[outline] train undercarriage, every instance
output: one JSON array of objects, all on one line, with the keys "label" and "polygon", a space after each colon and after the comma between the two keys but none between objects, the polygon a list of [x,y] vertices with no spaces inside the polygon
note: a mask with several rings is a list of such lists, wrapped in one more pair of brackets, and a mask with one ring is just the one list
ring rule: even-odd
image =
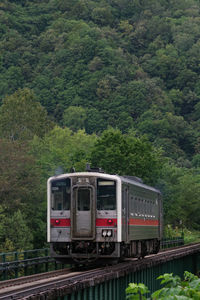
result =
[{"label": "train undercarriage", "polygon": [[64,263],[77,263],[88,264],[95,261],[103,261],[103,260],[108,262],[114,260],[120,260],[124,258],[134,257],[138,258],[142,258],[150,254],[154,254],[158,253],[159,249],[160,243],[158,239],[151,239],[153,240],[130,241],[130,243],[126,243],[122,242],[121,243],[113,242],[96,242],[84,240],[85,241],[75,241],[68,243],[52,243],[50,248],[51,250],[51,256],[55,258],[58,261]]}]

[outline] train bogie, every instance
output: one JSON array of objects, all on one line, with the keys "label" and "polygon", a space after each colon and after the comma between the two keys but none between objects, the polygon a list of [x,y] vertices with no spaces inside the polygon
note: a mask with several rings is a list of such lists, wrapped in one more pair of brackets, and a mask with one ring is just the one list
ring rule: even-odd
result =
[{"label": "train bogie", "polygon": [[61,261],[70,262],[88,262],[101,259],[104,260],[118,259],[124,257],[142,257],[149,253],[154,253],[158,251],[162,232],[162,205],[160,191],[146,185],[134,178],[126,178],[126,177],[95,172],[83,172],[81,173],[72,173],[51,177],[48,181],[48,240],[51,245],[51,250],[52,256]]}]

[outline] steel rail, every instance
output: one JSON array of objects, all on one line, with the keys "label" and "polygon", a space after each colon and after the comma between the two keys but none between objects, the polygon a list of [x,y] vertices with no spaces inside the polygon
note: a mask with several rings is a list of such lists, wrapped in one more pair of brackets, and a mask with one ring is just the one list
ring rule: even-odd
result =
[{"label": "steel rail", "polygon": [[51,278],[72,272],[72,268],[64,268],[66,269],[62,269],[48,272],[36,274],[31,275],[17,278],[8,280],[0,281],[0,291],[2,288],[6,288],[16,286],[22,284],[31,282],[40,280],[44,278]]}]

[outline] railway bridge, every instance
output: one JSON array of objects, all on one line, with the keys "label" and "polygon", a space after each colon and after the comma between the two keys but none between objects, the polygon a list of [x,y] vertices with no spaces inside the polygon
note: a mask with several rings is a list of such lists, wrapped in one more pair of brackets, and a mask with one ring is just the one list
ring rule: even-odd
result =
[{"label": "railway bridge", "polygon": [[159,282],[155,279],[160,275],[166,273],[173,273],[176,275],[182,276],[185,270],[197,274],[200,269],[200,243],[195,244],[185,245],[177,248],[169,249],[162,251],[155,255],[151,255],[141,260],[135,259],[127,259],[121,263],[112,266],[100,267],[87,270],[76,270],[71,268],[14,279],[0,282],[0,299],[22,299],[37,300],[41,299],[74,300],[125,300],[125,290],[130,282],[141,283],[146,284],[151,292],[159,288]]}]

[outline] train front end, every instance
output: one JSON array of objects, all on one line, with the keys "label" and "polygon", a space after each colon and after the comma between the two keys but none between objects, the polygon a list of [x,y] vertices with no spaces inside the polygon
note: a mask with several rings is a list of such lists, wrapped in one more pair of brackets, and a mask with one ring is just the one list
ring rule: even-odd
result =
[{"label": "train front end", "polygon": [[51,177],[48,181],[48,232],[47,237],[51,250],[51,256],[58,261],[66,263],[76,263],[83,264],[92,262],[96,260],[116,259],[120,257],[121,225],[121,203],[120,199],[121,191],[120,177],[101,173],[83,172],[85,173],[72,173]]}]

